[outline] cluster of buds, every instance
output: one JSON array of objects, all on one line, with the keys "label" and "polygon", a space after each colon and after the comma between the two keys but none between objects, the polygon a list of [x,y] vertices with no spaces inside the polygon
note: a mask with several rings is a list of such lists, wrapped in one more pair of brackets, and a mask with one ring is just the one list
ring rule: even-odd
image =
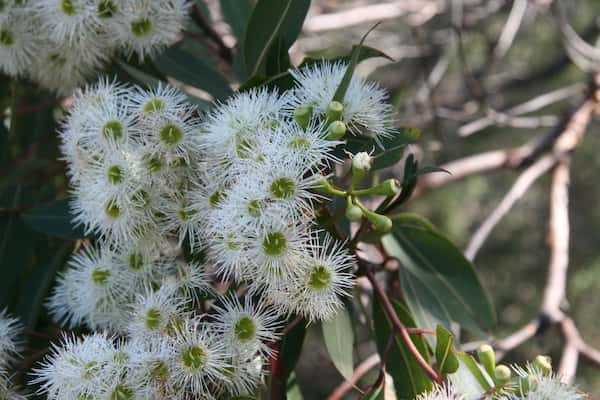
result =
[{"label": "cluster of buds", "polygon": [[396,196],[401,190],[400,182],[396,179],[392,178],[386,180],[369,188],[358,189],[357,187],[363,179],[368,175],[372,167],[373,159],[367,152],[360,152],[352,156],[351,172],[352,174],[349,186],[346,190],[337,189],[329,180],[322,178],[319,190],[323,193],[331,195],[340,196],[346,199],[346,208],[345,215],[348,220],[354,222],[361,221],[363,217],[371,223],[378,232],[386,233],[390,231],[392,227],[392,222],[390,218],[384,215],[368,209],[359,199],[358,196],[372,195],[383,196],[389,198]]}]

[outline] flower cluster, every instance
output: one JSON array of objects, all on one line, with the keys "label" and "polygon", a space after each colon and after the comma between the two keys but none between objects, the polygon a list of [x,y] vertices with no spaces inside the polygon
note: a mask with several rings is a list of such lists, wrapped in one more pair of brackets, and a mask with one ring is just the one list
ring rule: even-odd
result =
[{"label": "flower cluster", "polygon": [[[251,394],[262,381],[283,321],[297,315],[311,321],[333,318],[352,287],[353,258],[342,243],[314,227],[315,210],[325,198],[316,191],[338,160],[333,151],[346,131],[378,138],[390,135],[388,109],[382,89],[353,77],[345,103],[333,102],[336,81],[341,81],[346,66],[324,62],[296,75],[297,87],[282,93],[260,88],[236,94],[203,117],[187,103],[185,94],[162,84],[151,91],[103,80],[76,95],[61,132],[62,148],[74,194],[71,207],[76,219],[95,240],[95,245],[86,244],[72,258],[47,303],[54,318],[69,328],[84,325],[98,333],[83,338],[67,337],[35,373],[41,391],[51,399],[112,398],[208,398]],[[212,280],[221,279],[219,294]]]},{"label": "flower cluster", "polygon": [[3,0],[0,4],[0,71],[11,76],[27,77],[44,87],[62,94],[68,94],[103,66],[117,51],[129,56],[135,53],[141,60],[176,40],[188,13],[188,0]]},{"label": "flower cluster", "polygon": [[435,387],[432,391],[418,395],[417,400],[474,400],[484,398],[488,398],[496,400],[583,400],[587,398],[585,394],[578,391],[574,386],[563,383],[558,375],[553,373],[551,359],[546,356],[538,356],[524,368],[518,365],[513,365],[512,369],[504,365],[494,366],[493,373],[490,367],[495,364],[493,350],[488,346],[484,345],[478,352],[479,360],[481,364],[479,377],[486,380],[486,387],[492,387],[485,392],[474,378],[468,379],[455,375],[450,375],[448,383]]},{"label": "flower cluster", "polygon": [[19,341],[19,336],[22,330],[21,326],[17,320],[9,316],[5,310],[0,313],[0,398],[14,400],[25,400],[25,397],[18,393],[16,388],[12,385],[8,370],[15,360],[21,348],[21,344]]}]

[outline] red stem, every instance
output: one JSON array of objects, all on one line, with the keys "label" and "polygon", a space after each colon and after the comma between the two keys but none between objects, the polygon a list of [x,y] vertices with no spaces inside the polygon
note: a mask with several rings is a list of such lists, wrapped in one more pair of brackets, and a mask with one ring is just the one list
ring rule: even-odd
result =
[{"label": "red stem", "polygon": [[409,351],[423,370],[431,380],[441,384],[442,376],[437,374],[435,370],[430,366],[417,349],[410,337],[410,334],[406,327],[399,319],[387,295],[371,271],[367,268],[366,275],[370,282],[385,311],[391,319],[392,323],[397,330],[400,337],[407,347]]}]

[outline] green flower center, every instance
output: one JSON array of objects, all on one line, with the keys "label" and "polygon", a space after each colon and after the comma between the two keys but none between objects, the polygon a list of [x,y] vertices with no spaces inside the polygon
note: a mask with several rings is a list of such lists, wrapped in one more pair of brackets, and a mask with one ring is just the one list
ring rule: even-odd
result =
[{"label": "green flower center", "polygon": [[92,271],[91,277],[93,282],[98,285],[103,286],[107,284],[109,279],[111,275],[111,272],[107,270],[101,268],[97,268]]},{"label": "green flower center", "polygon": [[151,374],[152,376],[161,380],[165,381],[168,379],[169,375],[168,369],[167,365],[163,362],[158,360],[151,370]]},{"label": "green flower center", "polygon": [[320,290],[328,287],[331,281],[331,274],[325,267],[321,265],[316,265],[318,266],[314,267],[310,274],[309,283],[308,283],[310,287],[316,290]]},{"label": "green flower center", "polygon": [[237,339],[243,341],[247,341],[253,339],[256,331],[256,328],[254,322],[251,318],[247,316],[242,316],[236,323],[234,327],[234,332]]},{"label": "green flower center", "polygon": [[168,124],[161,129],[159,135],[162,142],[168,145],[174,145],[179,143],[183,139],[184,134],[181,128],[176,125],[172,124]]},{"label": "green flower center", "polygon": [[161,323],[163,319],[160,310],[154,308],[150,308],[146,313],[145,319],[145,323],[146,327],[150,330],[155,330],[159,328]]},{"label": "green flower center", "polygon": [[289,143],[289,147],[296,149],[305,149],[310,147],[310,144],[309,140],[303,137],[297,137],[292,139]]},{"label": "green flower center", "polygon": [[286,177],[282,177],[273,181],[270,187],[270,191],[276,198],[283,199],[288,199],[292,197],[295,193],[295,185],[294,181]]},{"label": "green flower center", "polygon": [[115,140],[120,140],[123,136],[123,126],[120,121],[114,120],[108,122],[103,126],[101,130],[103,135],[105,139],[111,138]]},{"label": "green flower center", "polygon": [[178,214],[181,221],[186,222],[195,214],[195,211],[191,210],[188,210],[182,209],[180,210],[179,210]]},{"label": "green flower center", "polygon": [[62,0],[61,3],[61,8],[64,14],[68,16],[72,16],[76,14],[77,12],[76,7],[73,0]]},{"label": "green flower center", "polygon": [[121,210],[120,209],[116,204],[114,200],[109,200],[106,204],[104,208],[105,214],[109,217],[113,219],[114,219],[118,218],[121,214]]},{"label": "green flower center", "polygon": [[56,66],[61,67],[65,65],[67,61],[65,57],[64,57],[59,54],[56,53],[49,55],[49,59],[48,57],[49,62],[50,62]]},{"label": "green flower center", "polygon": [[98,3],[97,12],[98,17],[104,19],[112,18],[117,12],[118,10],[117,5],[111,0],[103,0]]},{"label": "green flower center", "polygon": [[162,100],[158,98],[155,98],[151,99],[145,104],[143,108],[144,112],[149,113],[159,112],[164,110],[165,106],[165,102]]},{"label": "green flower center", "polygon": [[131,30],[134,35],[140,37],[145,36],[151,32],[152,30],[152,21],[148,18],[142,18],[131,23]]},{"label": "green flower center", "polygon": [[206,356],[206,352],[201,348],[197,346],[193,346],[184,351],[182,355],[182,359],[184,366],[193,371],[197,371],[202,369],[204,365]]},{"label": "green flower center", "polygon": [[82,376],[84,379],[88,379],[92,378],[92,377],[98,369],[97,362],[95,361],[91,361],[83,365],[83,372]]},{"label": "green flower center", "polygon": [[122,182],[123,178],[123,172],[121,167],[117,165],[114,165],[108,168],[107,176],[108,180],[111,184],[118,184]]},{"label": "green flower center", "polygon": [[141,269],[143,269],[142,268],[144,264],[144,260],[142,254],[138,252],[134,252],[128,255],[128,265],[130,269],[137,271]]},{"label": "green flower center", "polygon": [[255,218],[261,217],[260,216],[264,205],[262,201],[258,199],[256,199],[250,201],[247,206],[247,210],[249,215]]},{"label": "green flower center", "polygon": [[137,208],[142,208],[149,204],[150,197],[148,193],[144,190],[140,188],[137,192],[132,195],[131,200],[134,204],[134,206],[139,207]]},{"label": "green flower center", "polygon": [[14,38],[13,33],[7,30],[3,29],[4,30],[0,30],[0,43],[6,47],[9,47],[13,45],[15,41]]},{"label": "green flower center", "polygon": [[110,396],[110,400],[133,400],[134,398],[134,394],[133,390],[123,385],[117,385],[113,391]]},{"label": "green flower center", "polygon": [[209,198],[209,203],[212,208],[216,208],[221,201],[225,198],[225,193],[220,190],[216,190]]},{"label": "green flower center", "polygon": [[164,165],[161,159],[157,157],[153,157],[146,160],[146,165],[150,172],[155,173],[159,172],[163,167]]},{"label": "green flower center", "polygon": [[279,256],[284,253],[287,247],[287,240],[285,236],[280,232],[269,232],[265,237],[262,243],[263,249],[266,254],[270,256]]},{"label": "green flower center", "polygon": [[118,351],[112,357],[114,361],[118,363],[122,363],[128,361],[130,357],[129,356],[126,352],[122,351]]},{"label": "green flower center", "polygon": [[250,155],[250,150],[253,144],[251,140],[246,138],[242,138],[238,135],[237,139],[236,152],[239,158],[248,158]]}]

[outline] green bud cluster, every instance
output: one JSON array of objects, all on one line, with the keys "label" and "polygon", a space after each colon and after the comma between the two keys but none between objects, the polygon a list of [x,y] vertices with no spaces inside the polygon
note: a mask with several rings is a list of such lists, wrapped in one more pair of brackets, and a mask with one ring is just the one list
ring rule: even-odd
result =
[{"label": "green bud cluster", "polygon": [[[344,104],[337,101],[332,101],[328,106],[323,119],[326,123],[327,139],[332,140],[339,140],[343,138],[347,131],[346,125],[343,121],[344,108],[345,108]],[[299,106],[294,110],[293,115],[295,120],[303,129],[307,129],[314,114],[314,109],[312,105],[308,104],[304,104]]]},{"label": "green bud cluster", "polygon": [[[509,394],[527,395],[531,389],[534,380],[532,376],[520,374],[514,377],[511,370],[508,366],[502,364],[496,365],[496,356],[493,348],[488,345],[482,345],[477,352],[477,356],[481,365],[494,384],[498,393]],[[548,375],[552,374],[552,369],[551,360],[549,356],[538,355],[530,364],[533,369],[537,371],[542,375]]]}]

